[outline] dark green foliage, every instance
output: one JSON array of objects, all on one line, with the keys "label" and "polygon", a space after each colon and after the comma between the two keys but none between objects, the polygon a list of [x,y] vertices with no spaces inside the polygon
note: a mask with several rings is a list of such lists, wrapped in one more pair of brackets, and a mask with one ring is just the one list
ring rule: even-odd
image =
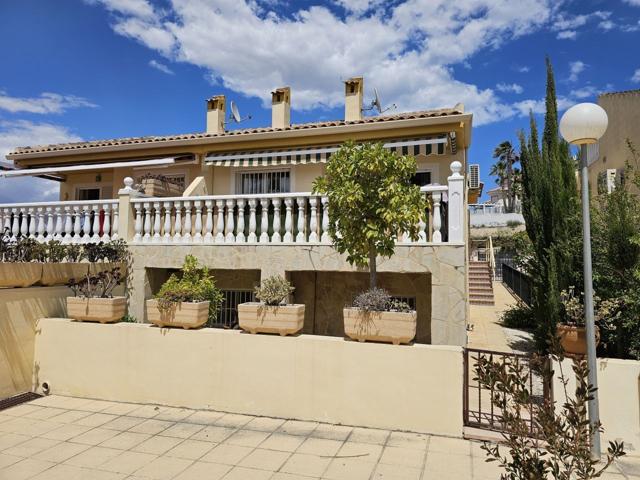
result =
[{"label": "dark green foliage", "polygon": [[355,144],[347,141],[329,160],[325,175],[314,182],[314,192],[329,196],[329,233],[333,240],[334,248],[341,253],[346,253],[348,262],[360,266],[369,266],[371,287],[376,287],[376,255],[389,257],[394,253],[396,233],[405,231],[412,240],[418,239],[418,223],[426,208],[426,202],[418,187],[410,182],[417,169],[415,158],[411,156],[401,156],[384,148],[382,143]]},{"label": "dark green foliage", "polygon": [[516,197],[520,195],[521,185],[521,174],[520,169],[514,166],[519,162],[519,156],[509,141],[503,141],[494,151],[493,158],[497,160],[495,164],[491,166],[490,175],[497,177],[496,182],[500,187],[505,189],[504,207],[507,213],[513,213],[516,202]]},{"label": "dark green foliage", "polygon": [[122,273],[118,267],[112,269],[100,271],[99,273],[93,275],[89,274],[82,278],[78,279],[71,279],[67,285],[73,292],[75,297],[94,298],[111,298],[113,294],[113,290],[122,282],[123,278]]},{"label": "dark green foliage", "polygon": [[262,281],[260,285],[255,288],[255,294],[256,298],[267,305],[274,306],[286,304],[286,298],[296,289],[283,276],[274,275]]},{"label": "dark green foliage", "polygon": [[563,321],[563,310],[560,298],[560,292],[572,286],[582,286],[582,253],[580,205],[575,174],[576,165],[570,153],[568,144],[558,136],[558,118],[553,71],[547,58],[547,87],[545,125],[541,145],[539,143],[537,125],[532,115],[530,135],[526,138],[524,132],[520,134],[523,183],[523,215],[525,219],[527,233],[533,245],[533,254],[527,266],[527,272],[532,278],[532,307],[536,320],[535,338],[539,350],[545,350],[549,334],[555,331],[556,324]]},{"label": "dark green foliage", "polygon": [[501,314],[500,319],[504,327],[519,329],[533,329],[536,324],[536,318],[532,309],[521,301],[516,304],[511,306]]},{"label": "dark green foliage", "polygon": [[353,302],[353,307],[366,312],[382,312],[386,311],[405,312],[411,312],[412,310],[407,303],[392,298],[388,291],[380,288],[373,288],[357,295]]}]

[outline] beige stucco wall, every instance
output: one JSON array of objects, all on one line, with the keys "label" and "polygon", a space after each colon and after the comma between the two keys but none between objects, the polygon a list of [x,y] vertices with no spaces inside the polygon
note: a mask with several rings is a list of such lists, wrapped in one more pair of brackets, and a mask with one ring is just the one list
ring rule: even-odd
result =
[{"label": "beige stucco wall", "polygon": [[640,89],[635,91],[601,95],[598,99],[598,103],[607,113],[609,122],[607,130],[599,142],[599,158],[589,166],[589,178],[592,195],[597,194],[597,178],[599,173],[611,169],[621,169],[625,167],[625,162],[631,158],[625,141],[629,139],[635,144],[636,148],[640,148],[640,124],[638,120],[640,113]]},{"label": "beige stucco wall", "polygon": [[[640,455],[640,361],[600,358],[598,362],[598,389],[600,418],[604,429],[602,446],[606,447],[609,441],[616,440],[623,440],[628,455]],[[554,367],[556,374],[553,387],[557,407],[561,407],[565,400],[564,389],[558,378],[560,369],[556,363]],[[571,360],[564,360],[563,371],[571,380],[567,388],[570,395],[575,389],[575,377],[573,376]]]},{"label": "beige stucco wall", "polygon": [[66,308],[65,297],[71,292],[65,287],[33,287],[29,288],[0,289],[0,399],[30,390],[34,371],[34,341],[35,335],[39,328],[38,319],[47,316],[61,316],[66,314]]},{"label": "beige stucco wall", "polygon": [[[71,201],[76,200],[76,190],[78,187],[87,188],[101,188],[101,195],[109,196],[105,198],[114,198],[118,190],[121,186],[120,184],[114,185],[114,168],[100,172],[82,173],[68,174],[65,182],[60,182],[60,200],[65,201]],[[102,181],[96,181],[99,174]]]},{"label": "beige stucco wall", "polygon": [[37,336],[35,360],[40,366],[40,380],[50,383],[52,393],[111,400],[152,403],[195,408],[211,408],[224,411],[329,422],[379,428],[396,429],[456,436],[462,436],[462,353],[460,347],[429,346],[425,345],[397,346],[347,341],[338,338],[302,335],[295,337],[244,334],[238,331],[211,329],[188,331],[180,329],[161,329],[149,325],[131,324],[106,325],[72,322],[62,319],[43,319]]},{"label": "beige stucco wall", "polygon": [[[180,268],[187,254],[195,255],[203,265],[216,269],[260,270],[262,279],[275,274],[284,276],[288,272],[313,271],[336,272],[353,272],[362,271],[348,264],[345,256],[337,253],[330,245],[239,245],[235,244],[158,246],[157,245],[130,246],[133,258],[132,269],[131,298],[129,308],[131,314],[141,321],[145,319],[144,300],[150,298],[157,289],[159,281],[154,269]],[[466,258],[464,245],[397,245],[395,254],[390,258],[378,258],[378,272],[429,274],[430,280],[431,313],[429,325],[431,331],[422,333],[420,338],[429,338],[432,344],[453,345],[466,345],[467,298],[466,287]]]}]

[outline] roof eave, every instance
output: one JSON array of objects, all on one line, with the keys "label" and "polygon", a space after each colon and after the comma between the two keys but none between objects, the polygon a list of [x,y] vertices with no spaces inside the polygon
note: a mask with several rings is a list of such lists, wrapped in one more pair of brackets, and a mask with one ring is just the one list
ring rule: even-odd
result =
[{"label": "roof eave", "polygon": [[399,128],[453,124],[459,124],[465,130],[465,148],[470,145],[471,135],[472,113],[445,115],[423,118],[391,120],[382,122],[366,123],[310,128],[295,130],[290,129],[264,132],[250,132],[239,134],[200,138],[133,143],[82,148],[26,153],[12,153],[5,155],[7,159],[16,161],[32,159],[58,157],[66,157],[91,153],[100,153],[139,150],[154,148],[193,146],[233,143],[241,141],[255,141],[284,138],[297,138],[314,136],[367,131],[381,131]]}]

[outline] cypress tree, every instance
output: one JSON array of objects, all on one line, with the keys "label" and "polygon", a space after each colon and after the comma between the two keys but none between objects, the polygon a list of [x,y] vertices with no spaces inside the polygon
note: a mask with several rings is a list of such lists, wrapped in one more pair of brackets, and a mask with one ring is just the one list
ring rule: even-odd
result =
[{"label": "cypress tree", "polygon": [[523,181],[523,215],[525,219],[527,233],[534,246],[534,256],[529,263],[529,272],[532,278],[532,306],[536,319],[535,339],[539,350],[545,350],[550,333],[554,333],[556,324],[564,318],[564,311],[560,298],[560,292],[574,286],[579,293],[582,287],[581,276],[582,266],[580,253],[581,249],[579,201],[577,187],[575,162],[570,154],[569,146],[558,134],[558,116],[554,77],[551,62],[547,57],[546,109],[542,141],[539,145],[537,125],[534,116],[530,116],[530,133],[528,137],[520,131],[522,177]]}]

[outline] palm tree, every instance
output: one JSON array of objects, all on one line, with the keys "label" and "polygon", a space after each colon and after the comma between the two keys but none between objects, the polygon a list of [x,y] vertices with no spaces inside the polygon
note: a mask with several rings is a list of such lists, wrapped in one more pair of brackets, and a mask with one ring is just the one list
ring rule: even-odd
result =
[{"label": "palm tree", "polygon": [[504,208],[507,213],[512,213],[515,208],[515,203],[519,189],[521,175],[519,169],[514,166],[519,162],[519,156],[509,141],[505,141],[496,147],[492,157],[498,161],[491,167],[490,174],[497,177],[496,183],[504,190]]}]

